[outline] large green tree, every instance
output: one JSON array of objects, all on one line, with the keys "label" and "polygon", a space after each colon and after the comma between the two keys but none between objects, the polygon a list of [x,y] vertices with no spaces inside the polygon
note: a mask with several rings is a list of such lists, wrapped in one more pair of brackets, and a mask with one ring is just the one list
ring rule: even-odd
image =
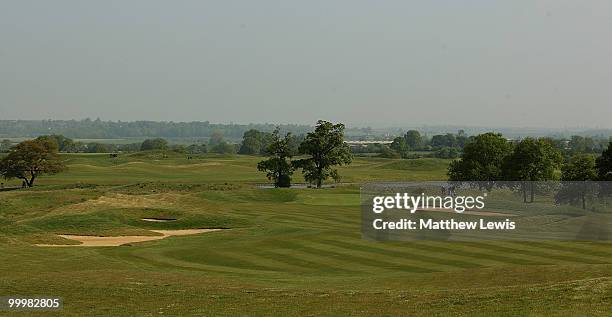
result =
[{"label": "large green tree", "polygon": [[596,163],[597,170],[598,174],[598,179],[602,181],[612,181],[612,140],[608,145],[607,149],[602,152],[601,156],[597,158]]},{"label": "large green tree", "polygon": [[596,147],[594,140],[590,137],[586,137],[574,135],[570,139],[568,143],[569,150],[573,153],[593,153]]},{"label": "large green tree", "polygon": [[575,203],[580,201],[583,209],[586,209],[586,204],[587,196],[595,194],[595,185],[587,181],[597,180],[597,171],[595,167],[595,160],[592,155],[580,154],[574,156],[565,164],[561,168],[561,175],[562,185],[555,197],[558,204],[559,203]]},{"label": "large green tree", "polygon": [[398,153],[403,157],[407,156],[408,153],[410,148],[407,143],[405,138],[403,137],[395,137],[393,141],[389,146],[389,148]]},{"label": "large green tree", "polygon": [[561,168],[561,181],[592,181],[597,179],[597,173],[595,160],[592,155],[583,154],[579,154],[574,156],[565,164]]},{"label": "large green tree", "polygon": [[546,181],[555,179],[555,173],[560,166],[563,159],[561,153],[549,142],[545,139],[536,139],[528,137],[520,141],[514,148],[512,154],[506,157],[503,170],[505,179],[511,181],[519,181],[520,187],[523,192],[524,201],[527,201],[527,190],[531,194],[530,201],[534,202],[535,189],[534,182],[541,181]]},{"label": "large green tree", "polygon": [[47,139],[54,140],[56,143],[58,147],[58,151],[61,152],[76,152],[76,146],[75,141],[62,135],[53,134],[51,135],[46,135],[38,137],[38,139]]},{"label": "large green tree", "polygon": [[54,174],[60,172],[65,169],[65,165],[59,156],[57,142],[50,138],[41,137],[33,140],[24,141],[11,148],[9,154],[0,161],[0,174],[6,179],[16,178],[21,179],[26,183],[28,187],[32,187],[36,179],[43,174]]},{"label": "large green tree", "polygon": [[163,150],[167,149],[168,145],[168,143],[165,139],[161,138],[157,138],[153,139],[146,139],[141,145],[140,151],[151,150]]},{"label": "large green tree", "polygon": [[207,152],[207,148],[206,144],[192,144],[188,146],[187,145],[186,152],[188,154],[202,154]]},{"label": "large green tree", "polygon": [[491,133],[477,135],[466,144],[460,159],[451,162],[448,171],[448,176],[451,181],[473,181],[490,186],[495,182],[503,179],[503,164],[506,157],[510,155],[512,150],[512,146],[501,134]]},{"label": "large green tree", "polygon": [[608,145],[607,149],[602,152],[601,156],[597,158],[596,162],[596,166],[598,175],[598,180],[603,181],[600,184],[601,195],[612,195],[612,140]]},{"label": "large green tree", "polygon": [[262,132],[255,129],[250,129],[244,133],[242,142],[238,154],[244,154],[253,155],[266,154],[266,151],[270,143],[273,142],[273,137],[271,133],[266,132]]},{"label": "large green tree", "polygon": [[410,151],[419,149],[422,146],[423,140],[420,134],[417,130],[409,130],[402,136],[396,137],[390,145],[388,149],[383,147],[381,149],[382,157],[393,158],[397,157],[398,155],[404,158],[410,158]]},{"label": "large green tree", "polygon": [[321,188],[323,181],[330,177],[338,181],[339,175],[334,166],[348,164],[352,163],[352,157],[349,147],[344,142],[344,132],[345,126],[342,124],[334,124],[330,122],[319,120],[314,131],[307,134],[304,140],[300,145],[299,152],[310,157],[301,159],[294,162],[295,167],[301,168],[306,181],[316,184],[317,188]]},{"label": "large green tree", "polygon": [[435,148],[448,147],[455,147],[459,144],[457,144],[457,139],[455,135],[451,133],[448,133],[444,135],[434,135],[431,140],[430,142],[431,146]]},{"label": "large green tree", "polygon": [[416,130],[409,130],[404,136],[407,145],[410,149],[415,150],[419,148],[422,144],[422,138],[420,133]]},{"label": "large green tree", "polygon": [[291,143],[292,137],[290,133],[289,133],[282,138],[279,135],[279,131],[277,128],[271,135],[272,142],[268,146],[266,150],[271,156],[269,158],[258,163],[257,168],[261,171],[266,172],[268,179],[273,180],[275,187],[290,187],[291,183],[291,176],[293,173],[294,169],[291,162],[292,152]]}]

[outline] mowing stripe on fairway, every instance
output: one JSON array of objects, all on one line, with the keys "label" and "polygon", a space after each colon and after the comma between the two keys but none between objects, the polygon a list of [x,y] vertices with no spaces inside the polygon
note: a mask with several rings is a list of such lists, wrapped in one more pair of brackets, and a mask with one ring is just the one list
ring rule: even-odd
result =
[{"label": "mowing stripe on fairway", "polygon": [[478,259],[486,259],[498,262],[502,264],[540,265],[543,265],[554,264],[549,262],[536,261],[519,257],[508,256],[492,253],[488,250],[482,250],[484,249],[466,247],[459,242],[451,242],[451,243],[443,241],[419,241],[410,243],[410,247],[414,248],[418,248],[425,251],[458,255]]},{"label": "mowing stripe on fairway", "polygon": [[357,263],[375,268],[389,270],[401,270],[411,272],[426,273],[437,272],[440,270],[431,269],[417,266],[405,265],[400,265],[393,263],[372,259],[366,256],[360,256],[346,252],[346,250],[342,250],[339,252],[325,249],[325,245],[315,244],[307,244],[293,243],[293,249],[301,251],[310,254],[317,254],[322,256],[335,257],[339,258],[343,261],[349,263],[349,265],[353,265]]},{"label": "mowing stripe on fairway", "polygon": [[457,268],[471,268],[484,267],[484,265],[472,262],[463,261],[455,259],[448,259],[448,257],[442,258],[438,258],[427,255],[422,252],[418,253],[394,250],[391,250],[379,247],[375,247],[368,245],[355,243],[355,241],[350,242],[334,240],[322,240],[322,242],[352,250],[358,250],[366,252],[405,259],[417,259],[422,262],[430,263],[436,265],[440,265],[449,266]]},{"label": "mowing stripe on fairway", "polygon": [[286,255],[299,261],[305,261],[311,263],[315,263],[324,267],[328,267],[334,270],[346,271],[354,273],[363,273],[370,274],[376,270],[375,266],[364,265],[360,263],[356,263],[340,258],[336,255],[325,254],[309,253],[299,251],[288,248],[277,249],[272,252],[283,255]]},{"label": "mowing stripe on fairway", "polygon": [[612,249],[612,244],[606,243],[579,242],[559,241],[530,241],[528,242],[523,242],[523,244],[537,247],[545,249],[549,249],[562,250],[579,254],[585,254],[599,257],[608,258],[608,259],[612,258],[612,252],[607,252]]},{"label": "mowing stripe on fairway", "polygon": [[439,272],[460,269],[457,267],[453,266],[448,263],[433,263],[421,260],[419,257],[404,257],[392,256],[390,252],[374,253],[367,251],[360,250],[356,248],[348,248],[327,243],[310,241],[308,245],[317,249],[340,253],[345,255],[358,256],[367,259],[374,259],[382,263],[386,263],[386,267],[394,267],[403,266],[423,268],[439,271]]},{"label": "mowing stripe on fairway", "polygon": [[[508,241],[503,243],[503,245],[494,245],[498,248],[511,249],[524,254],[530,254],[539,255],[545,258],[552,258],[561,261],[591,264],[606,264],[611,263],[608,256],[608,261],[602,259],[598,256],[585,254],[576,254],[576,252],[564,250],[559,248],[551,247],[545,247],[523,242]],[[494,242],[489,242],[481,244],[489,244]],[[508,245],[508,247],[504,247],[504,245]]]},{"label": "mowing stripe on fairway", "polygon": [[321,271],[332,271],[329,273],[335,273],[340,272],[346,274],[352,274],[357,273],[360,271],[351,270],[345,267],[332,266],[320,261],[314,261],[301,258],[295,256],[289,252],[285,252],[291,250],[286,249],[282,250],[272,250],[260,251],[256,253],[262,257],[268,257],[273,258],[278,261],[286,263],[290,265],[297,266],[304,269],[308,272],[313,272],[317,273]]}]

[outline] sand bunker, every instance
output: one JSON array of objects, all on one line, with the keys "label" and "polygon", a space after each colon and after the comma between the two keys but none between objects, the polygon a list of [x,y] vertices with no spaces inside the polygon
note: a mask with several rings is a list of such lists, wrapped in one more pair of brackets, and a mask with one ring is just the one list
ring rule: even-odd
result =
[{"label": "sand bunker", "polygon": [[[486,211],[481,211],[465,210],[462,214],[470,215],[485,216],[494,216],[513,217],[518,215],[498,212]],[[441,212],[456,213],[455,211],[450,209],[436,208],[427,208],[425,209],[418,209],[418,211],[430,211]]]},{"label": "sand bunker", "polygon": [[176,219],[171,219],[153,218],[144,218],[140,219],[143,221],[154,222],[167,222],[176,221]]},{"label": "sand bunker", "polygon": [[36,246],[47,247],[88,247],[111,246],[118,246],[126,244],[140,242],[164,239],[164,238],[172,236],[178,236],[191,235],[222,230],[224,229],[186,229],[182,230],[150,230],[162,234],[161,236],[116,236],[110,237],[92,236],[70,235],[58,235],[64,238],[81,242],[81,244],[75,245],[60,245],[36,244]]}]

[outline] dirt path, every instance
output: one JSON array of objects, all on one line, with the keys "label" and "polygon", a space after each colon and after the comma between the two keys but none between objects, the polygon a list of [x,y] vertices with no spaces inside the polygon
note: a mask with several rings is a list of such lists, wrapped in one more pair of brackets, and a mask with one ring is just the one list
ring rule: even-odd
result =
[{"label": "dirt path", "polygon": [[70,235],[58,235],[64,238],[81,242],[81,244],[75,245],[60,245],[40,244],[36,244],[36,246],[45,247],[87,247],[110,246],[118,246],[130,243],[158,240],[173,236],[179,236],[190,235],[223,230],[225,229],[187,229],[183,230],[150,230],[162,234],[161,236],[114,236],[110,237],[92,236]]}]

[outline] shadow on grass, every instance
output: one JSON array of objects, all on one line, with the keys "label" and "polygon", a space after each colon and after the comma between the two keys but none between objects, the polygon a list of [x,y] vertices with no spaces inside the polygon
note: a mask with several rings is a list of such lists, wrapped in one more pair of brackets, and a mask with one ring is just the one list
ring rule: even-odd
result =
[{"label": "shadow on grass", "polygon": [[4,188],[0,188],[0,192],[8,191],[19,190],[17,189],[22,189],[22,187],[2,187]]}]

